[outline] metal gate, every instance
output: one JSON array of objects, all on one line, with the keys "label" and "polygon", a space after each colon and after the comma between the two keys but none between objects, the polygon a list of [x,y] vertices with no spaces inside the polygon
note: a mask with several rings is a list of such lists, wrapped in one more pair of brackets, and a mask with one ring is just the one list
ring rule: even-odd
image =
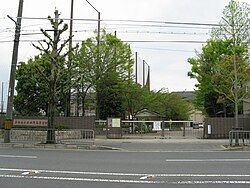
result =
[{"label": "metal gate", "polygon": [[[141,137],[148,138],[203,138],[204,131],[203,126],[203,124],[190,121],[135,121],[137,120],[130,121],[126,120],[122,120],[121,122],[122,132],[122,137],[125,138],[137,138]],[[96,131],[97,133],[105,135],[106,133],[106,125],[105,127],[106,121],[104,120],[97,120],[96,123]]]}]

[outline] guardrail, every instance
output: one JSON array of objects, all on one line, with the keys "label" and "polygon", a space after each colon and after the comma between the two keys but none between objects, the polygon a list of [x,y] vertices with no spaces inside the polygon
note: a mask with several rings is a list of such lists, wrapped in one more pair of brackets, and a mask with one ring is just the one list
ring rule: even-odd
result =
[{"label": "guardrail", "polygon": [[229,140],[230,146],[233,146],[233,142],[236,145],[240,144],[245,145],[246,145],[250,144],[250,131],[238,130],[231,130],[229,133]]},{"label": "guardrail", "polygon": [[94,130],[88,129],[72,129],[71,131],[75,132],[74,135],[70,136],[65,136],[65,132],[67,135],[67,131],[69,130],[61,130],[57,132],[56,133],[56,138],[57,142],[67,144],[82,144],[87,145],[85,144],[92,145],[94,144],[95,133],[94,135]]}]

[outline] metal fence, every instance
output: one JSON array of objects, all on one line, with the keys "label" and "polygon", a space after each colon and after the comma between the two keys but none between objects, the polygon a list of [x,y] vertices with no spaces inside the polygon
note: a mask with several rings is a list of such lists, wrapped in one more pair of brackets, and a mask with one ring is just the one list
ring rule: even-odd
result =
[{"label": "metal fence", "polygon": [[94,130],[88,129],[73,129],[75,130],[70,130],[74,132],[72,136],[64,136],[67,135],[67,130],[62,130],[58,131],[56,135],[57,141],[57,142],[67,144],[89,144],[93,145],[94,143],[95,135]]},{"label": "metal fence", "polygon": [[[203,138],[204,131],[203,130],[203,125],[201,124],[197,125],[199,126],[194,126],[194,122],[190,121],[137,121],[139,120],[133,121],[123,120],[121,121],[122,137],[140,138],[138,137],[142,137],[161,138],[181,138],[185,137],[198,138]],[[106,120],[96,120],[95,129],[96,136],[97,135],[107,135],[107,133]]]},{"label": "metal fence", "polygon": [[249,145],[250,143],[250,131],[238,130],[231,130],[229,133],[229,138],[230,146],[237,145]]}]

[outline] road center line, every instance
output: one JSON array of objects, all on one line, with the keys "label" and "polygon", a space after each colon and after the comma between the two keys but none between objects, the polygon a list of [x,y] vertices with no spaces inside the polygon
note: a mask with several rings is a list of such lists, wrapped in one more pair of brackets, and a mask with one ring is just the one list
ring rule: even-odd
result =
[{"label": "road center line", "polygon": [[96,175],[115,176],[137,176],[141,177],[145,176],[164,177],[250,177],[250,174],[151,174],[135,173],[109,172],[92,172],[74,171],[66,171],[48,170],[29,169],[20,169],[4,168],[0,168],[0,171],[20,172],[35,171],[33,172],[44,173],[65,174],[69,174],[88,175]]},{"label": "road center line", "polygon": [[26,156],[12,155],[0,155],[0,157],[7,158],[22,158],[35,159],[38,157],[36,156]]}]

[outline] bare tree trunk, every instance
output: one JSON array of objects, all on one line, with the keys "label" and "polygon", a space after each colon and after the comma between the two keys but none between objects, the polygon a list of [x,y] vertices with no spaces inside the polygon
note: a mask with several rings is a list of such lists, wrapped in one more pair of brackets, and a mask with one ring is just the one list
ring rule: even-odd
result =
[{"label": "bare tree trunk", "polygon": [[57,62],[57,58],[58,54],[57,53],[58,35],[58,21],[59,15],[57,9],[55,12],[55,18],[54,37],[53,46],[51,60],[51,73],[49,83],[50,88],[49,99],[49,107],[48,122],[47,141],[45,142],[50,143],[55,143],[55,127],[54,122],[55,116],[56,94],[56,76]]},{"label": "bare tree trunk", "polygon": [[48,112],[49,110],[48,117],[48,124],[47,139],[46,143],[55,143],[55,127],[54,123],[55,113],[55,83],[54,79],[55,75],[55,68],[54,64],[52,64],[52,68],[51,72],[52,72],[50,79],[50,84],[49,103]]}]

